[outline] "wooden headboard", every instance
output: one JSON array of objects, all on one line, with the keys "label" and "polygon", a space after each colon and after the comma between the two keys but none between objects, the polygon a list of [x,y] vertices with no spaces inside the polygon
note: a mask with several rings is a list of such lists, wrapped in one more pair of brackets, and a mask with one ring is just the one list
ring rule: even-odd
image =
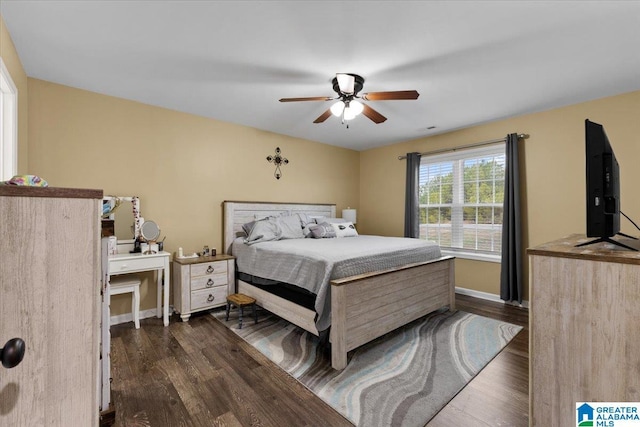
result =
[{"label": "wooden headboard", "polygon": [[291,214],[300,213],[304,213],[311,216],[316,216],[335,217],[336,213],[336,204],[330,204],[288,203],[264,202],[224,201],[223,206],[224,233],[223,237],[224,241],[224,253],[230,253],[231,245],[233,241],[242,232],[242,225],[263,217],[279,215],[283,213]]}]

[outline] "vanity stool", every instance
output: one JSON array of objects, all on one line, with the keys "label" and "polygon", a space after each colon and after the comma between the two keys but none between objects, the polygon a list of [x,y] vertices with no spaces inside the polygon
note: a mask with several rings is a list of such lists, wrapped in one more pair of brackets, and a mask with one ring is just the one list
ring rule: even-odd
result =
[{"label": "vanity stool", "polygon": [[258,322],[256,310],[255,306],[256,300],[249,296],[242,294],[233,294],[227,296],[226,317],[226,321],[230,320],[229,319],[229,314],[231,306],[235,306],[239,308],[239,329],[242,329],[243,313],[243,308],[247,306],[251,306],[253,311],[254,321],[257,325]]},{"label": "vanity stool", "polygon": [[112,276],[110,282],[110,291],[109,296],[127,293],[132,293],[132,312],[134,324],[136,329],[139,329],[140,325],[139,317],[140,297],[140,290],[139,292],[141,281],[137,275],[128,274],[122,275]]}]

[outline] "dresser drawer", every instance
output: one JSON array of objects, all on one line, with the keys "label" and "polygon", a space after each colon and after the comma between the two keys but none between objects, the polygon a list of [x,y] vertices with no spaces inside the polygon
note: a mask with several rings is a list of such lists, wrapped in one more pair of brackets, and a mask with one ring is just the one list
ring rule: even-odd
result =
[{"label": "dresser drawer", "polygon": [[134,259],[130,258],[126,259],[109,259],[109,274],[120,274],[130,272],[146,271],[156,269],[163,269],[165,260],[163,257],[144,257],[143,255]]},{"label": "dresser drawer", "polygon": [[211,288],[216,286],[227,285],[228,283],[228,278],[226,272],[222,272],[205,276],[196,277],[191,279],[191,292],[198,290],[207,288]]},{"label": "dresser drawer", "polygon": [[191,277],[195,277],[213,274],[222,273],[226,275],[227,271],[227,261],[215,261],[213,262],[195,264],[191,265]]},{"label": "dresser drawer", "polygon": [[193,311],[209,307],[221,305],[226,303],[227,290],[227,286],[220,286],[191,292],[191,310]]}]

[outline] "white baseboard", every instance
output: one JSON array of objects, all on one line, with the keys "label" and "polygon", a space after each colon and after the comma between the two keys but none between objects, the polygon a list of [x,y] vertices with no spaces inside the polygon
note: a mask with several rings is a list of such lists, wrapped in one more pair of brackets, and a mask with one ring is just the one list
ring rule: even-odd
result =
[{"label": "white baseboard", "polygon": [[[133,313],[126,313],[120,315],[110,316],[110,325],[116,325],[129,322],[133,322]],[[157,309],[153,307],[152,309],[142,310],[140,312],[140,320],[147,318],[151,318],[156,317]],[[169,308],[169,314],[173,313],[173,308],[171,305]]]},{"label": "white baseboard", "polygon": [[501,303],[515,306],[520,307],[529,308],[529,302],[524,299],[521,305],[516,302],[506,302],[501,299],[499,295],[489,293],[466,288],[456,287],[455,292],[460,294],[474,297],[482,299]]}]

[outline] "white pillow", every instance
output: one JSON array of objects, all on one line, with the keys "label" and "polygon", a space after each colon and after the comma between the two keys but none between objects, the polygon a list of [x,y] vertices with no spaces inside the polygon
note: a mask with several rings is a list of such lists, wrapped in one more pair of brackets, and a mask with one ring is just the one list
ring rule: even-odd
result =
[{"label": "white pillow", "polygon": [[347,220],[342,218],[324,217],[316,217],[314,221],[318,224],[325,223],[331,223],[329,224],[338,223],[344,223],[348,222]]},{"label": "white pillow", "polygon": [[358,235],[357,231],[353,223],[349,222],[342,222],[340,223],[331,223],[331,225],[335,231],[338,238],[345,237],[353,237]]}]

